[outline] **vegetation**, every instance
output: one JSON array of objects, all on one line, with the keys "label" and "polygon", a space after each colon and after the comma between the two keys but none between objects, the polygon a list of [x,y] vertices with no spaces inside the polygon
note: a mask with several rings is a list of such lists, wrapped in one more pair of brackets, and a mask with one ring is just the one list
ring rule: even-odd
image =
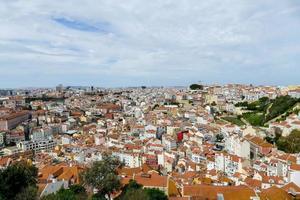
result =
[{"label": "vegetation", "polygon": [[296,99],[289,96],[283,96],[276,98],[273,102],[265,118],[265,121],[268,121],[282,114],[283,114],[294,106],[299,100]]},{"label": "vegetation", "polygon": [[283,137],[283,136],[280,137],[275,141],[278,149],[283,151],[287,153],[299,153],[300,151],[300,130],[293,130],[287,137]]},{"label": "vegetation", "polygon": [[244,102],[239,102],[234,105],[237,107],[247,107],[248,106],[248,102],[246,101]]},{"label": "vegetation", "polygon": [[248,121],[251,125],[256,126],[263,126],[264,124],[264,115],[262,113],[254,112],[249,112],[247,113],[243,113],[243,115],[242,115],[244,119]]},{"label": "vegetation", "polygon": [[245,102],[239,102],[234,105],[237,107],[245,107],[246,110],[257,111],[265,111],[269,105],[271,101],[270,99],[266,97],[263,97],[261,98],[257,101],[251,103]]},{"label": "vegetation", "polygon": [[191,90],[203,90],[203,85],[197,84],[191,84],[190,87]]},{"label": "vegetation", "polygon": [[231,123],[236,125],[241,126],[245,125],[245,123],[238,117],[222,117],[222,119],[227,121]]},{"label": "vegetation", "polygon": [[245,102],[240,102],[236,104],[235,105],[235,106],[240,107],[245,107],[245,109],[251,111],[243,114],[243,118],[248,121],[251,125],[258,126],[263,126],[269,121],[281,115],[280,119],[285,119],[285,115],[290,114],[292,113],[292,109],[296,103],[300,101],[299,99],[296,99],[289,96],[281,96],[272,100],[266,97],[261,98],[257,101],[251,103]]},{"label": "vegetation", "polygon": [[216,142],[222,142],[224,138],[223,134],[217,134],[216,137]]},{"label": "vegetation", "polygon": [[165,102],[164,105],[173,105],[180,106],[180,103],[178,102]]},{"label": "vegetation", "polygon": [[166,200],[168,199],[164,192],[160,191],[161,190],[155,189],[143,188],[143,185],[139,184],[135,181],[134,180],[130,180],[128,184],[124,186],[124,187],[121,194],[118,198],[118,200]]},{"label": "vegetation", "polygon": [[27,103],[31,103],[30,102],[39,100],[44,101],[57,101],[61,102],[65,100],[65,98],[61,97],[62,98],[52,97],[45,96],[41,97],[29,97],[25,98],[25,102]]},{"label": "vegetation", "polygon": [[122,165],[122,163],[116,158],[111,156],[105,155],[104,155],[102,160],[101,161],[97,161],[93,163],[92,167],[86,170],[83,175],[83,179],[86,184],[98,190],[97,199],[107,197],[110,199],[111,194],[114,192],[118,191],[121,187],[121,183],[116,170],[118,167]]},{"label": "vegetation", "polygon": [[88,196],[86,191],[84,187],[80,185],[71,185],[69,189],[66,189],[62,188],[58,191],[56,193],[50,194],[46,196],[42,197],[42,199],[40,200],[86,200]]},{"label": "vegetation", "polygon": [[3,170],[0,171],[0,199],[3,200],[19,199],[26,200],[31,200],[36,199],[37,193],[36,182],[37,184],[37,175],[38,169],[33,166],[26,164],[28,163],[22,162],[17,162]]},{"label": "vegetation", "polygon": [[168,198],[165,194],[165,193],[158,189],[150,188],[146,188],[148,189],[144,189],[144,190],[149,198],[149,199],[154,200],[167,200]]}]

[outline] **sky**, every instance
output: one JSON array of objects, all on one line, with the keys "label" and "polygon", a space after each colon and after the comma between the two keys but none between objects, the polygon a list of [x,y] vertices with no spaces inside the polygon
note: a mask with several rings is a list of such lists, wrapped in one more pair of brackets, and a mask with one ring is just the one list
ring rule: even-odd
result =
[{"label": "sky", "polygon": [[300,1],[295,0],[172,0],[39,0],[0,0],[0,88],[27,87],[51,87],[59,84],[107,87],[145,86],[171,86],[188,85],[195,82],[210,83],[239,83],[273,85],[279,85],[300,84]]}]

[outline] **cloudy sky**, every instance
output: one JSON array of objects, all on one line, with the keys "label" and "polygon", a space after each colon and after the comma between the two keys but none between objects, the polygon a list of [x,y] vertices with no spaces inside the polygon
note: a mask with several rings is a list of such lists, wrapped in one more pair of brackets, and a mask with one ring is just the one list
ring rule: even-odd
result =
[{"label": "cloudy sky", "polygon": [[187,85],[193,82],[201,81],[205,83],[223,83],[234,82],[272,85],[300,84],[300,1],[294,0],[112,0],[0,0],[0,87],[54,86],[60,83],[67,85],[90,85],[110,87],[122,86],[157,85]]}]

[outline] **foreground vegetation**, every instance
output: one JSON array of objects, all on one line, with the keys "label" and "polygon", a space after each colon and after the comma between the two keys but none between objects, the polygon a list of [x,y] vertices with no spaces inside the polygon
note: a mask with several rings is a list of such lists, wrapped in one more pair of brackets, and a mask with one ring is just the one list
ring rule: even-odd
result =
[{"label": "foreground vegetation", "polygon": [[38,169],[33,166],[29,165],[25,162],[19,162],[10,166],[5,169],[0,170],[0,200],[32,200],[36,199],[37,195],[37,179]]},{"label": "foreground vegetation", "polygon": [[124,187],[121,194],[117,199],[118,200],[166,200],[168,199],[166,195],[161,191],[157,189],[149,188],[143,188],[143,186],[135,181],[130,179],[129,184],[128,184]]},{"label": "foreground vegetation", "polygon": [[[25,162],[18,162],[11,165],[5,169],[0,170],[0,200],[39,200],[37,199],[46,200],[84,200],[88,199],[93,200],[104,200],[109,199],[114,194],[121,192],[117,199],[122,200],[167,200],[167,196],[161,191],[157,189],[143,188],[143,186],[132,180],[127,185],[123,186],[117,173],[117,168],[122,167],[122,163],[114,157],[104,155],[103,160],[92,163],[94,164],[82,174],[82,182],[85,186],[79,185],[72,185],[67,189],[62,188],[55,193],[50,194],[41,198],[38,197],[37,176],[38,172],[37,168]],[[98,192],[95,194],[88,194],[85,188],[86,186],[89,188],[95,188]]]}]

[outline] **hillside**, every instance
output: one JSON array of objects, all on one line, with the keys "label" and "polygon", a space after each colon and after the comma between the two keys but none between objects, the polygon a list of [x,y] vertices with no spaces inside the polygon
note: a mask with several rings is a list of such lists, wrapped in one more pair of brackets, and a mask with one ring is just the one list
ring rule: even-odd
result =
[{"label": "hillside", "polygon": [[276,120],[284,120],[287,115],[293,112],[297,112],[299,111],[294,109],[295,105],[300,102],[300,99],[296,99],[291,97],[287,95],[288,96],[281,96],[274,99],[270,99],[266,97],[261,98],[257,101],[251,103],[245,102],[241,102],[236,104],[237,107],[242,107],[249,112],[244,113],[241,117],[250,123],[251,125],[256,126],[262,126],[267,125],[269,121]]}]

